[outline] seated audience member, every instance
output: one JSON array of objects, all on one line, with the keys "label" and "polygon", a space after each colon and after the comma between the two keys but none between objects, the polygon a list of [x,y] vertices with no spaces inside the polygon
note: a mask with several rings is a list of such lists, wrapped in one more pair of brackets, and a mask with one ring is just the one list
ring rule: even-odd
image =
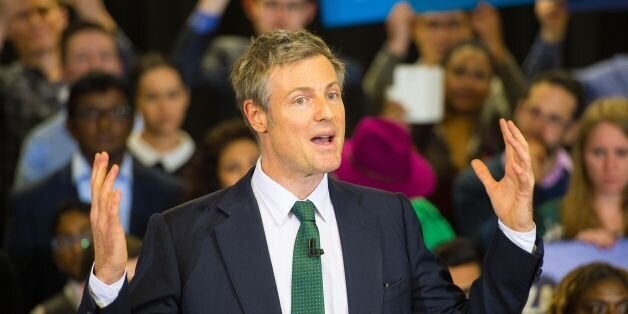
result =
[{"label": "seated audience member", "polygon": [[51,244],[55,267],[67,281],[60,292],[44,301],[32,310],[30,314],[65,314],[76,313],[82,296],[85,280],[91,268],[91,254],[85,250],[93,250],[91,243],[90,204],[68,202],[61,205],[52,220],[51,231],[52,239]]},{"label": "seated audience member", "polygon": [[496,78],[490,83],[490,96],[485,101],[483,119],[498,112],[501,116],[510,115],[511,108],[523,93],[527,82],[515,59],[510,54],[503,40],[501,32],[501,21],[498,10],[485,3],[479,4],[474,11],[468,13],[461,10],[415,13],[409,4],[405,2],[400,2],[390,11],[386,25],[388,38],[386,42],[374,58],[364,78],[363,87],[369,99],[369,103],[373,105],[372,113],[380,113],[385,100],[384,95],[386,88],[391,85],[395,67],[408,59],[409,48],[412,41],[417,48],[419,57],[416,63],[421,65],[438,66],[447,52],[459,42],[472,39],[475,31],[478,38],[489,50],[495,62],[495,70]]},{"label": "seated audience member", "polygon": [[441,244],[434,248],[434,254],[440,257],[447,266],[451,275],[454,284],[461,288],[468,297],[472,284],[481,274],[483,255],[478,246],[471,240],[463,238],[456,238],[452,240]]},{"label": "seated audience member", "polygon": [[[562,44],[567,32],[569,15],[567,0],[540,0],[535,2],[535,12],[540,25],[539,33],[523,64],[523,69],[528,77],[532,77],[539,72],[564,67],[562,57],[563,53]],[[628,54],[622,53],[583,68],[573,70],[573,75],[583,85],[585,105],[601,98],[618,97],[628,97]]]},{"label": "seated audience member", "polygon": [[548,241],[563,238],[585,241],[600,247],[612,246],[617,239],[625,236],[628,229],[628,99],[606,99],[598,100],[588,107],[581,120],[579,134],[573,147],[572,154],[574,167],[568,191],[562,199],[550,201],[540,208],[538,225],[541,232],[545,231],[545,237]]},{"label": "seated audience member", "polygon": [[115,184],[127,197],[120,205],[121,222],[125,232],[141,237],[144,235],[149,217],[153,214],[174,206],[181,200],[183,188],[179,182],[172,178],[156,171],[144,168],[126,152],[126,142],[132,129],[134,108],[130,104],[130,98],[127,86],[119,79],[111,75],[95,71],[83,77],[72,86],[69,97],[67,127],[78,143],[80,149],[74,153],[70,162],[47,178],[29,187],[14,193],[11,198],[12,219],[7,237],[8,251],[18,267],[26,290],[31,293],[31,306],[49,296],[50,288],[39,282],[39,278],[47,276],[44,264],[51,263],[51,258],[49,250],[50,238],[49,230],[56,206],[62,199],[78,200],[89,203],[91,199],[90,187],[91,163],[96,152],[107,151],[115,163],[121,166]]},{"label": "seated audience member", "polygon": [[585,314],[594,313],[623,314],[628,313],[628,271],[603,263],[592,263],[578,268],[570,272],[559,284],[555,290],[553,299],[548,314]]},{"label": "seated audience member", "polygon": [[437,208],[424,198],[432,193],[436,184],[436,178],[430,164],[414,149],[407,127],[395,121],[372,117],[366,117],[359,122],[351,139],[345,140],[340,167],[335,171],[335,176],[341,180],[352,183],[394,192],[403,193],[410,199],[416,214],[421,222],[425,244],[430,249],[439,243],[446,241],[454,237],[453,230],[446,220],[442,217]]},{"label": "seated audience member", "polygon": [[[22,188],[46,177],[67,164],[71,158],[72,154],[77,148],[77,144],[66,128],[67,112],[64,108],[38,125],[29,132],[24,140],[15,175],[14,189]],[[97,24],[78,22],[70,26],[63,34],[61,42],[63,80],[64,84],[72,84],[84,75],[91,71],[102,71],[117,76],[122,77],[124,73],[123,63],[120,57],[120,50],[116,44],[116,37]]]},{"label": "seated audience member", "polygon": [[445,97],[445,112],[443,120],[437,124],[417,125],[412,126],[412,137],[417,148],[435,169],[439,181],[434,195],[430,198],[448,219],[452,219],[451,190],[453,180],[458,172],[468,166],[471,160],[477,158],[498,153],[503,149],[503,143],[498,126],[499,115],[486,120],[480,118],[484,106],[489,93],[491,79],[493,75],[493,63],[489,52],[480,42],[470,41],[464,41],[454,46],[443,58]]},{"label": "seated audience member", "polygon": [[[234,102],[235,96],[229,78],[231,67],[244,52],[251,40],[250,36],[230,35],[215,36],[222,17],[229,0],[198,0],[197,5],[178,35],[173,48],[173,59],[182,71],[184,80],[192,89],[192,103],[186,127],[196,138],[201,137],[208,127],[230,118],[241,117]],[[243,10],[250,23],[255,36],[278,30],[298,31],[306,28],[315,20],[317,8],[316,0],[241,0]],[[347,70],[343,93],[346,108],[347,130],[352,130],[356,122],[364,113],[364,95],[362,88],[363,66],[354,59],[340,54]]]},{"label": "seated audience member", "polygon": [[[563,139],[582,112],[581,91],[580,84],[563,72],[549,72],[539,76],[533,81],[524,97],[520,101],[515,112],[515,120],[528,141],[535,178],[534,201],[534,208],[551,199],[561,196],[566,192],[571,170],[571,161],[568,153],[562,146]],[[494,232],[495,216],[491,210],[492,206],[487,196],[483,191],[483,186],[470,167],[459,175],[455,180],[453,189],[454,215],[458,232],[477,241],[486,249]],[[486,163],[492,175],[497,178],[504,176],[504,153],[491,157]]]},{"label": "seated audience member", "polygon": [[254,135],[241,118],[234,118],[221,123],[209,131],[203,141],[186,176],[190,185],[189,198],[195,198],[233,185],[248,172],[250,168],[254,166],[259,157],[260,151]]},{"label": "seated audience member", "polygon": [[151,54],[141,59],[132,78],[135,104],[144,119],[144,129],[131,134],[128,141],[129,152],[144,166],[156,168],[169,174],[174,174],[181,176],[183,170],[189,163],[195,151],[195,144],[190,135],[181,128],[189,103],[189,92],[183,82],[180,74],[174,66],[159,55]]},{"label": "seated audience member", "polygon": [[[6,39],[12,43],[19,59],[6,67],[0,68],[0,109],[4,112],[0,117],[0,188],[0,204],[5,205],[4,201],[14,181],[14,175],[21,146],[28,132],[36,125],[62,109],[65,102],[66,88],[63,69],[61,37],[69,21],[69,8],[76,18],[100,25],[117,36],[125,55],[131,55],[129,40],[125,37],[117,26],[114,19],[108,13],[102,0],[71,1],[51,0],[3,0],[0,9],[0,32],[6,25]],[[0,33],[0,41],[4,38]]]}]

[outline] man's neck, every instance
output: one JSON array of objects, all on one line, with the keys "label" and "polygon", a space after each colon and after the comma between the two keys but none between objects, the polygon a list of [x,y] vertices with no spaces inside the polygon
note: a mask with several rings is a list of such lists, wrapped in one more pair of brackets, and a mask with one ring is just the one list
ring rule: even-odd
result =
[{"label": "man's neck", "polygon": [[320,183],[324,176],[324,173],[306,174],[306,175],[284,169],[262,158],[261,161],[262,171],[269,177],[297,197],[302,200],[312,193]]},{"label": "man's neck", "polygon": [[54,49],[45,50],[35,53],[25,55],[20,58],[21,62],[25,65],[37,69],[43,73],[49,82],[59,82],[62,78],[62,70],[60,58],[58,51]]}]

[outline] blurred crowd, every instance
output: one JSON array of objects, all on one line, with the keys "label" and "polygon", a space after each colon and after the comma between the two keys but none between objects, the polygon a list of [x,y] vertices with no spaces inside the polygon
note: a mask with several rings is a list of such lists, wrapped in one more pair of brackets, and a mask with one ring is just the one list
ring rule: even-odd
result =
[{"label": "blurred crowd", "polygon": [[[3,241],[0,259],[0,313],[75,313],[93,260],[89,214],[91,167],[95,153],[105,150],[121,170],[115,185],[123,192],[119,216],[127,234],[129,257],[137,259],[150,215],[236,183],[255,165],[260,155],[256,139],[240,116],[229,80],[230,68],[251,41],[248,37],[218,33],[229,0],[199,0],[180,30],[169,54],[139,52],[101,0],[0,0],[0,54],[10,46],[15,56],[0,66],[0,229]],[[333,174],[336,179],[406,195],[411,201],[427,246],[449,266],[453,281],[465,291],[480,274],[482,259],[498,223],[489,199],[469,163],[482,158],[495,178],[504,176],[504,142],[497,123],[500,118],[513,119],[529,142],[535,179],[534,206],[537,235],[549,245],[555,242],[592,246],[610,252],[626,241],[628,218],[628,54],[619,54],[581,69],[565,69],[562,56],[571,13],[565,0],[537,0],[533,7],[540,29],[523,62],[516,61],[504,40],[500,11],[485,2],[470,11],[415,12],[409,4],[401,1],[392,8],[384,25],[387,37],[368,65],[338,51],[347,68],[343,91],[348,129],[340,168]],[[579,267],[563,278],[551,278],[531,291],[525,313],[628,313],[628,272],[623,266],[597,262]],[[408,120],[409,108],[388,92],[395,83],[395,68],[409,64],[442,70],[443,118],[425,123]],[[256,35],[284,28],[290,31],[308,28],[318,14],[315,0],[241,0],[241,6]],[[620,253],[628,259],[628,245]],[[128,271],[132,279],[134,261]]]}]

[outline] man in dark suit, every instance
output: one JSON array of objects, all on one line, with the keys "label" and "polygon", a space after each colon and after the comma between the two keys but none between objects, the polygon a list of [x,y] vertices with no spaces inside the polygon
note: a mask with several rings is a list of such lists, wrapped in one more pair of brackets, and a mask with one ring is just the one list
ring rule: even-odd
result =
[{"label": "man in dark suit", "polygon": [[51,227],[56,208],[64,201],[72,200],[90,203],[90,161],[96,152],[105,149],[111,152],[111,158],[121,165],[125,173],[118,178],[116,186],[125,190],[129,198],[124,207],[124,231],[142,238],[151,215],[173,206],[181,201],[183,187],[174,179],[143,167],[126,153],[126,141],[132,128],[134,111],[131,105],[129,91],[121,80],[108,74],[94,72],[87,75],[72,86],[68,103],[68,118],[67,127],[79,145],[80,151],[75,152],[70,163],[44,180],[16,192],[11,196],[10,205],[12,215],[7,236],[8,253],[13,259],[19,271],[27,297],[26,303],[29,308],[59,290],[66,280],[66,276],[62,275],[54,268],[51,255]]},{"label": "man in dark suit", "polygon": [[484,274],[472,287],[469,300],[452,284],[446,266],[426,249],[421,238],[421,228],[408,200],[402,196],[339,182],[327,176],[339,166],[344,135],[344,107],[341,97],[344,68],[320,38],[303,31],[294,33],[279,31],[258,36],[233,68],[232,81],[241,111],[258,138],[262,154],[256,166],[237,185],[190,202],[151,218],[135,277],[129,285],[125,279],[126,253],[123,230],[118,218],[119,204],[124,195],[112,186],[120,168],[114,164],[108,172],[109,156],[104,152],[96,155],[92,175],[93,198],[91,216],[95,246],[95,262],[79,312],[126,313],[130,312],[151,313],[381,313],[440,312],[514,313],[522,309],[541,262],[542,247],[535,237],[531,203],[534,180],[525,140],[512,122],[500,121],[507,147],[507,174],[500,182],[494,181],[483,163],[475,160],[473,164],[486,187],[501,223],[484,266]]}]

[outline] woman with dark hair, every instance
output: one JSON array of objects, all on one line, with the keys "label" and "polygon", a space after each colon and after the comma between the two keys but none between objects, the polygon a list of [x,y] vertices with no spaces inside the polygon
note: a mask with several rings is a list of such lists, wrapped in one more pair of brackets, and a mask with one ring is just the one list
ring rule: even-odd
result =
[{"label": "woman with dark hair", "polygon": [[555,291],[549,311],[550,314],[588,314],[592,313],[619,314],[624,314],[628,313],[628,273],[625,269],[617,268],[605,263],[594,263],[579,267],[567,274],[558,285]]},{"label": "woman with dark hair", "polygon": [[132,76],[134,100],[137,109],[141,112],[144,122],[144,129],[131,134],[128,140],[128,149],[142,165],[160,170],[166,173],[181,176],[184,168],[187,167],[193,156],[196,149],[195,144],[190,135],[181,128],[189,105],[189,92],[182,79],[180,72],[168,60],[157,54],[146,54],[140,61]]},{"label": "woman with dark hair", "polygon": [[241,119],[237,118],[222,122],[208,132],[200,146],[192,165],[186,175],[189,180],[190,186],[189,198],[194,198],[232,185],[245,175],[248,170],[255,164],[259,155],[259,149],[256,141],[250,130]]},{"label": "woman with dark hair", "polygon": [[[447,217],[451,219],[452,204],[451,197],[452,181],[459,171],[469,166],[471,160],[499,152],[503,149],[498,123],[499,114],[505,117],[506,113],[497,114],[483,120],[484,106],[490,94],[491,86],[494,75],[494,65],[489,51],[478,41],[468,40],[455,45],[443,58],[445,111],[443,120],[433,124],[412,125],[412,138],[418,150],[429,162],[435,170],[438,180],[438,184],[434,193],[430,198],[443,213]],[[385,115],[399,110],[398,105],[388,102],[386,108]],[[397,113],[397,119],[405,114],[402,108],[402,113]]]}]

